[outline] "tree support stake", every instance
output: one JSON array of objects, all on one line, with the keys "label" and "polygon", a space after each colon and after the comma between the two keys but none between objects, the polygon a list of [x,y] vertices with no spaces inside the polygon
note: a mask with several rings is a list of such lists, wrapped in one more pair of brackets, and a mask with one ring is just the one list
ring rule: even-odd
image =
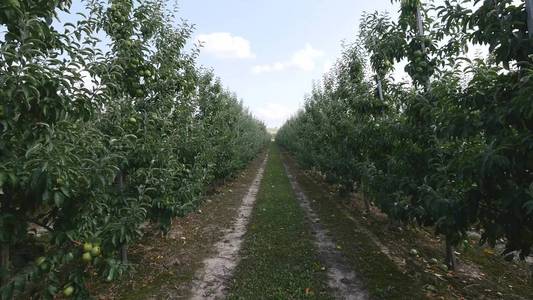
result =
[{"label": "tree support stake", "polygon": [[446,262],[445,262],[449,270],[454,270],[455,272],[457,263],[456,258],[455,251],[450,237],[447,236],[446,239],[445,243],[446,257]]},{"label": "tree support stake", "polygon": [[[416,16],[418,32],[418,35],[421,39],[425,37],[424,28],[422,17],[422,4],[421,4],[417,6],[416,11]],[[422,53],[426,56],[427,56],[427,52],[425,42],[424,40],[421,40]],[[431,82],[429,77],[428,76],[426,83],[426,91],[429,91],[431,86]],[[529,0],[529,1],[533,1],[533,0]]]},{"label": "tree support stake", "polygon": [[379,97],[381,101],[384,101],[384,97],[383,93],[382,82],[381,80],[377,78],[376,80],[378,91]]},{"label": "tree support stake", "polygon": [[533,0],[526,0],[526,1],[527,21],[528,25],[529,38],[533,38]]}]

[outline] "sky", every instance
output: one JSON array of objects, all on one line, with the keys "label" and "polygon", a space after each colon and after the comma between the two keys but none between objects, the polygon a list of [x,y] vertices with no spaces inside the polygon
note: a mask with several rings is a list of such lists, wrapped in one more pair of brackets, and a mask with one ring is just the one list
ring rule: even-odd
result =
[{"label": "sky", "polygon": [[[323,75],[341,54],[343,41],[351,42],[356,39],[362,12],[387,11],[396,16],[400,4],[391,4],[391,0],[375,0],[371,1],[353,0],[176,0],[169,0],[170,4],[176,1],[179,8],[177,17],[195,25],[195,31],[190,44],[201,42],[203,46],[199,58],[199,64],[214,71],[226,88],[235,93],[258,119],[262,120],[270,128],[279,127],[303,105],[305,95],[312,90],[313,82],[320,81]],[[73,22],[77,17],[74,12],[84,11],[84,5],[81,0],[74,0],[70,14],[59,14],[61,22]]]},{"label": "sky", "polygon": [[263,120],[268,127],[278,127],[302,106],[304,96],[312,90],[313,81],[319,80],[340,55],[342,48],[342,40],[353,41],[358,31],[359,20],[363,12],[388,11],[395,14],[398,9],[398,4],[393,5],[390,0],[363,1],[359,0],[210,0],[179,0],[179,17],[187,20],[196,26],[193,40],[203,42],[199,63],[214,70],[215,74],[220,77],[225,86],[236,93],[257,118]]}]

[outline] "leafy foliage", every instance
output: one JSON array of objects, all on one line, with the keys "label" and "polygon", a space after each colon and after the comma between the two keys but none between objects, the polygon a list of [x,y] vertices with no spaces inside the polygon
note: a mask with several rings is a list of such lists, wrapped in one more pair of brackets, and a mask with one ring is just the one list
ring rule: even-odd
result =
[{"label": "leafy foliage", "polygon": [[[446,1],[443,6],[421,10],[427,34],[422,35],[416,25],[416,13],[420,1],[402,1],[400,19],[395,23],[385,14],[364,15],[359,38],[365,49],[355,46],[347,47],[335,69],[326,75],[322,85],[315,88],[307,100],[304,110],[285,124],[276,137],[277,142],[294,153],[303,164],[320,172],[329,180],[349,191],[356,189],[369,198],[384,212],[394,219],[422,226],[433,226],[437,233],[445,236],[448,254],[447,262],[450,268],[454,267],[452,246],[460,244],[469,229],[476,228],[482,231],[482,241],[493,245],[502,238],[506,243],[505,254],[518,251],[522,258],[530,254],[533,244],[532,186],[533,115],[531,107],[532,39],[528,37],[525,4],[509,1],[466,1]],[[415,85],[396,85],[388,76],[393,69],[392,63],[407,59],[406,70]],[[470,60],[465,56],[471,43],[485,45],[492,51],[488,60]],[[367,82],[367,64],[378,79],[384,81],[384,102],[378,100],[373,82]],[[429,86],[424,85],[428,78],[433,82]]]},{"label": "leafy foliage", "polygon": [[[128,268],[120,249],[140,239],[143,223],[152,222],[166,232],[174,217],[185,215],[195,209],[201,196],[212,183],[232,176],[263,149],[269,139],[265,126],[253,118],[232,93],[224,89],[211,72],[198,67],[195,60],[199,49],[183,50],[194,28],[186,23],[175,27],[175,18],[163,1],[112,0],[107,3],[94,0],[86,1],[88,16],[80,16],[77,24],[63,23],[60,29],[54,27],[51,19],[69,13],[70,1],[45,1],[11,0],[0,3],[0,25],[7,29],[0,41],[0,218],[0,242],[6,249],[37,244],[44,245],[41,250],[29,256],[37,261],[17,266],[2,265],[1,299],[6,299],[23,292],[28,296],[50,299],[61,293],[80,299],[88,298],[86,279],[98,276],[111,282]],[[38,224],[50,232],[39,239],[29,231]],[[110,47],[102,47],[101,36],[111,39]]]}]

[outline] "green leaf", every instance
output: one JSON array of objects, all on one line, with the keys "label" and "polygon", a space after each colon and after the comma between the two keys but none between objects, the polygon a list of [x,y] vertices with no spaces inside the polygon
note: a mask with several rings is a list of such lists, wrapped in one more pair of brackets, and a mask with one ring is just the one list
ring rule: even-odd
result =
[{"label": "green leaf", "polygon": [[42,148],[42,144],[38,143],[34,145],[29,149],[27,150],[25,154],[25,158],[28,159],[32,156],[32,154],[38,151]]}]

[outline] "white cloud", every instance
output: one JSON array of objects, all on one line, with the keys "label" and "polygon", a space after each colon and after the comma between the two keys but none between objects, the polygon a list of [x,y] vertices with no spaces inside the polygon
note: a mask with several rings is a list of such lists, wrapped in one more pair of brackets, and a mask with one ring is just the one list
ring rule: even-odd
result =
[{"label": "white cloud", "polygon": [[276,62],[271,64],[257,65],[252,68],[252,72],[256,74],[272,72],[281,71],[292,68],[298,69],[304,71],[311,71],[315,69],[316,65],[316,60],[324,55],[323,51],[318,50],[314,48],[309,44],[306,44],[304,48],[293,53],[290,60],[283,62]]},{"label": "white cloud", "polygon": [[202,51],[220,58],[235,58],[242,59],[255,58],[255,55],[252,51],[250,41],[240,36],[235,36],[230,33],[224,32],[216,32],[214,33],[198,35],[197,40],[201,43],[203,47]]},{"label": "white cloud", "polygon": [[292,64],[302,70],[307,71],[312,71],[315,67],[315,59],[319,58],[325,54],[322,51],[315,49],[309,44],[306,44],[305,48],[294,53],[291,60]]},{"label": "white cloud", "polygon": [[277,63],[269,64],[257,65],[252,67],[252,73],[256,74],[267,73],[278,71],[282,71],[286,69],[287,69],[288,65],[286,63],[276,62]]},{"label": "white cloud", "polygon": [[281,71],[287,68],[287,64],[286,64],[279,62],[275,62],[277,63],[261,65],[257,65],[252,68],[252,72],[257,74],[262,73],[272,72],[277,71]]},{"label": "white cloud", "polygon": [[289,107],[281,104],[275,103],[269,103],[264,106],[255,110],[255,114],[258,118],[262,120],[270,127],[280,127],[288,118],[292,116],[297,109],[297,107]]},{"label": "white cloud", "polygon": [[325,61],[323,65],[323,73],[328,73],[332,68],[334,64],[331,60],[329,60],[329,59]]}]

